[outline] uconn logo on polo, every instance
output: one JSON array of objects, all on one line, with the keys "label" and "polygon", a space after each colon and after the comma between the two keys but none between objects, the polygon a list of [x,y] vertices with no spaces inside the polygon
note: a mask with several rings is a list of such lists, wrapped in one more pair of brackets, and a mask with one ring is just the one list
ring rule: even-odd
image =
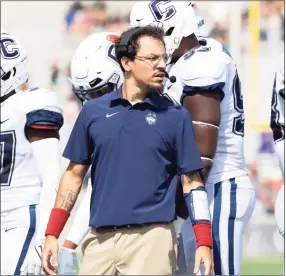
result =
[{"label": "uconn logo on polo", "polygon": [[151,126],[151,125],[155,125],[157,121],[157,117],[155,113],[153,112],[149,112],[145,117],[146,122]]}]

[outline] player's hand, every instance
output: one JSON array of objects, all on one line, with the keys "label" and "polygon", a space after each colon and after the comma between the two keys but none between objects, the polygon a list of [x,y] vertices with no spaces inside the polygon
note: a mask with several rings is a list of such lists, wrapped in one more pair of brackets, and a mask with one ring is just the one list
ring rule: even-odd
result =
[{"label": "player's hand", "polygon": [[[44,272],[48,274],[49,275],[56,275],[58,271],[58,253],[59,247],[58,242],[56,237],[50,235],[46,237],[45,244],[42,253],[41,257],[42,265]],[[52,257],[52,261],[51,259]]]},{"label": "player's hand", "polygon": [[59,267],[58,274],[61,275],[76,275],[78,274],[79,268],[80,263],[77,255],[75,251],[75,250],[69,248],[63,247],[61,247],[59,251]]},{"label": "player's hand", "polygon": [[29,248],[24,262],[23,263],[21,267],[21,275],[38,275],[43,274],[41,270],[41,256],[43,245],[43,241],[39,240],[40,239],[35,239],[35,241],[32,241]]},{"label": "player's hand", "polygon": [[204,264],[205,270],[204,275],[212,275],[213,265],[214,267],[212,256],[211,248],[207,246],[201,246],[197,248],[195,256],[195,261],[194,274],[198,274],[200,267],[201,264]]}]

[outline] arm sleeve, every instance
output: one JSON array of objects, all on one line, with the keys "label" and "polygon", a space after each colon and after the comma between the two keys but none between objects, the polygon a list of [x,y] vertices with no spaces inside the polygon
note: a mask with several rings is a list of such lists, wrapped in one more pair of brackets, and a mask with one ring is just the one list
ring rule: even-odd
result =
[{"label": "arm sleeve", "polygon": [[78,210],[74,219],[74,222],[68,234],[66,239],[78,245],[80,244],[82,240],[83,240],[90,230],[89,224],[90,214],[90,204],[92,189],[91,183],[88,183],[88,186],[85,194],[81,202]]},{"label": "arm sleeve", "polygon": [[55,202],[58,186],[60,179],[62,171],[61,170],[61,153],[59,144],[59,140],[55,138],[48,138],[32,142],[31,144],[33,155],[35,159],[36,163],[36,168],[38,172],[42,185],[40,198],[40,202],[39,206],[40,212],[39,218],[40,218],[38,229],[36,235],[39,240],[44,240],[46,227],[48,222],[51,210],[53,207]]},{"label": "arm sleeve", "polygon": [[177,160],[177,171],[179,175],[192,171],[198,170],[203,168],[203,166],[198,149],[196,143],[194,133],[193,124],[191,116],[187,110],[183,109],[183,117],[180,123],[177,128],[175,146],[176,156]]},{"label": "arm sleeve", "polygon": [[87,126],[88,125],[87,116],[87,104],[83,106],[83,107],[76,121],[70,136],[63,154],[64,157],[76,163],[84,165],[91,165],[91,156],[93,152],[93,144],[92,139]]}]

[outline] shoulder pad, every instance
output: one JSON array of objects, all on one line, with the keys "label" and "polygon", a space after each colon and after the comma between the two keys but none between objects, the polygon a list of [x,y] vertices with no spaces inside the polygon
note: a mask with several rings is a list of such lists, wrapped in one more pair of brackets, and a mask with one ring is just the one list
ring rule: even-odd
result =
[{"label": "shoulder pad", "polygon": [[56,130],[60,129],[63,124],[63,111],[59,103],[55,92],[51,91],[47,89],[39,88],[34,88],[36,89],[31,89],[24,91],[22,97],[23,103],[23,107],[26,114],[26,124],[25,128],[30,127],[40,129],[49,129]]},{"label": "shoulder pad", "polygon": [[226,78],[227,64],[221,55],[217,56],[208,49],[210,47],[203,47],[202,51],[197,51],[190,59],[184,60],[183,65],[182,63],[183,69],[183,76],[182,80],[184,85],[187,86],[201,87],[208,86],[218,83],[226,83]]},{"label": "shoulder pad", "polygon": [[25,113],[28,113],[35,110],[43,109],[57,112],[61,114],[63,113],[63,111],[59,103],[56,93],[48,89],[42,88],[33,88],[23,92],[22,97],[23,102],[23,106]]}]

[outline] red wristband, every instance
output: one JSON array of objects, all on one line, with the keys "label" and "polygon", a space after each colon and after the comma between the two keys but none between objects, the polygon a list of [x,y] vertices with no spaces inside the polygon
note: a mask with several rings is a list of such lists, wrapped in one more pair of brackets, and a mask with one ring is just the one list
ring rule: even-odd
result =
[{"label": "red wristband", "polygon": [[197,247],[202,246],[209,246],[211,249],[213,246],[213,242],[211,228],[211,223],[207,222],[199,222],[201,223],[194,224],[193,227],[194,232],[196,239]]},{"label": "red wristband", "polygon": [[50,215],[49,220],[45,234],[45,236],[50,235],[54,236],[57,238],[59,237],[64,227],[66,222],[70,215],[71,214],[67,211],[63,209],[57,208],[53,208]]}]

